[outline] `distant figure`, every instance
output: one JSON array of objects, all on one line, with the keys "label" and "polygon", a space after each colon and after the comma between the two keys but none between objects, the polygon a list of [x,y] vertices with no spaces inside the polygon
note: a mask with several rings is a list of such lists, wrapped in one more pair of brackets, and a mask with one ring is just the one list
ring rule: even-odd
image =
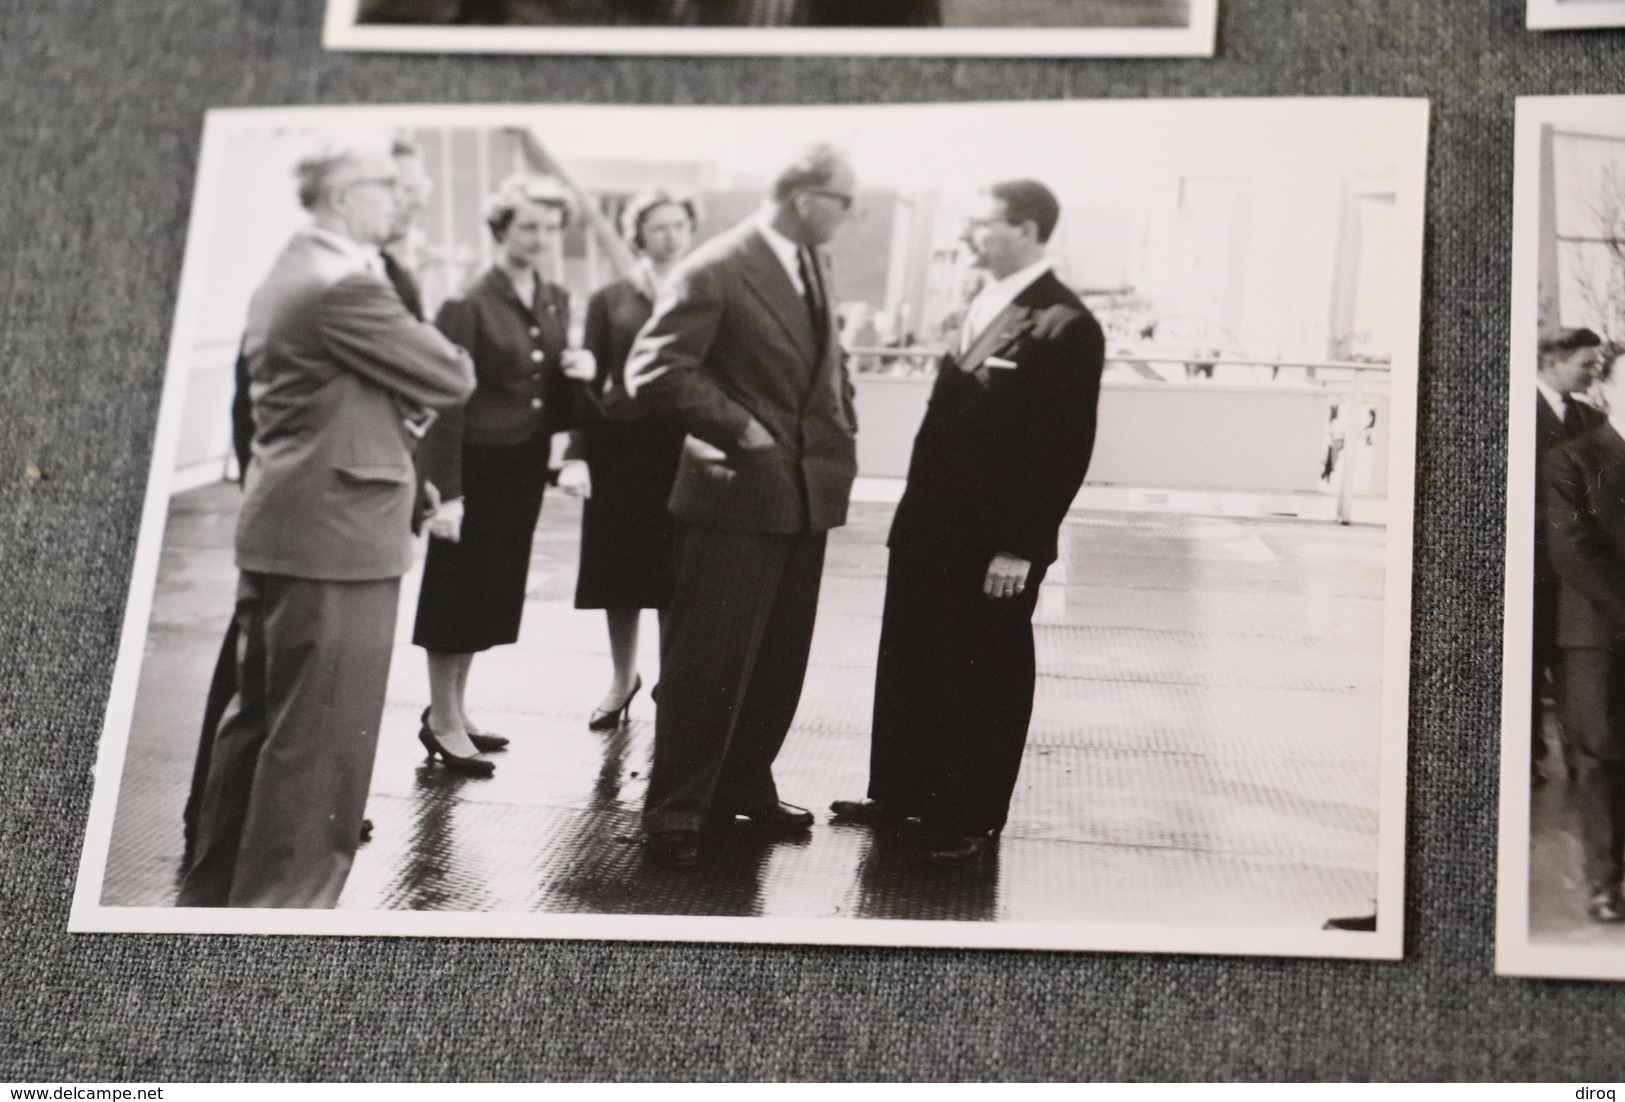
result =
[{"label": "distant figure", "polygon": [[1044,572],[1058,557],[1058,532],[1092,457],[1105,337],[1094,317],[1054,274],[1045,248],[1059,218],[1059,204],[1049,189],[1036,181],[1020,180],[992,185],[967,227],[965,241],[991,279],[970,304],[960,336],[941,365],[914,447],[904,492],[893,519],[876,677],[868,799],[835,801],[836,816],[874,824],[920,823],[928,859],[941,866],[971,863],[982,855],[1005,824],[1028,733],[1036,683],[1032,621]]},{"label": "distant figure", "polygon": [[688,436],[669,505],[678,522],[674,592],[663,635],[654,755],[644,814],[650,857],[674,865],[692,865],[700,856],[700,831],[709,821],[744,817],[759,827],[802,832],[812,825],[811,813],[780,801],[771,770],[799,704],[813,630],[828,530],[844,523],[856,467],[854,398],[838,340],[829,271],[819,251],[847,221],[856,196],[856,177],[843,154],[818,145],[778,175],[763,213],[703,246],[677,267],[626,364],[626,388],[635,401]]},{"label": "distant figure", "polygon": [[581,355],[567,350],[569,297],[565,289],[542,278],[542,263],[558,255],[571,210],[565,190],[552,178],[517,176],[505,181],[487,202],[486,221],[496,247],[496,261],[463,294],[444,302],[434,324],[473,359],[477,387],[466,406],[443,415],[424,438],[420,461],[425,479],[435,487],[442,505],[426,525],[429,538],[412,642],[426,651],[431,702],[418,735],[429,756],[453,771],[482,777],[494,773],[495,764],[476,755],[504,748],[509,740],[475,724],[466,706],[466,689],[475,654],[518,640],[533,538],[550,469],[551,436],[571,425],[570,396],[564,370],[567,361]]},{"label": "distant figure", "polygon": [[[1558,642],[1559,578],[1552,565],[1548,548],[1545,487],[1547,462],[1557,449],[1597,427],[1607,419],[1604,413],[1575,396],[1591,387],[1602,342],[1596,333],[1588,329],[1564,329],[1541,340],[1538,347],[1535,456],[1536,474],[1534,581],[1532,616],[1531,756],[1533,781],[1538,784],[1545,780],[1541,766],[1548,750],[1543,735],[1542,702],[1549,686],[1560,701],[1565,683],[1559,668],[1563,652]],[[1569,740],[1565,738],[1565,758],[1572,762]]]},{"label": "distant figure", "polygon": [[616,421],[599,413],[599,400],[625,395],[625,360],[651,314],[659,291],[674,264],[689,250],[698,221],[696,201],[671,189],[658,188],[639,194],[627,205],[622,218],[623,236],[639,255],[638,265],[625,277],[598,290],[588,302],[583,343],[596,359],[596,377],[588,384],[578,419],[591,487],[583,508],[575,608],[605,610],[613,669],[612,683],[587,724],[593,730],[613,729],[627,718],[632,700],[643,686],[636,665],[641,610],[668,608],[672,585],[672,517],[667,508],[683,444],[683,433],[650,417]]},{"label": "distant figure", "polygon": [[1562,705],[1565,738],[1572,746],[1575,771],[1572,793],[1588,895],[1587,912],[1595,922],[1625,922],[1625,903],[1621,897],[1621,877],[1625,870],[1625,355],[1615,349],[1599,371],[1598,385],[1608,410],[1605,421],[1547,454],[1543,474],[1546,500],[1544,518],[1550,563],[1560,583],[1555,641],[1561,647]]},{"label": "distant figure", "polygon": [[312,213],[313,225],[296,233],[251,301],[245,352],[249,362],[254,438],[235,544],[238,568],[236,690],[220,722],[197,815],[194,851],[178,899],[185,906],[332,908],[344,887],[359,842],[391,658],[400,578],[412,563],[410,525],[417,498],[407,424],[466,400],[474,385],[469,358],[430,326],[414,318],[386,276],[378,250],[394,232],[401,179],[387,150],[352,149],[307,160],[299,168],[301,202]]}]

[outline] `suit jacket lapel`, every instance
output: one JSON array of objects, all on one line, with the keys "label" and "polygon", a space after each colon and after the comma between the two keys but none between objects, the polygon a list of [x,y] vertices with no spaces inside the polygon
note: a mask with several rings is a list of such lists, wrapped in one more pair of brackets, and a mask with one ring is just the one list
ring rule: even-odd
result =
[{"label": "suit jacket lapel", "polygon": [[751,277],[746,281],[752,292],[760,298],[808,364],[816,368],[816,348],[811,318],[805,301],[797,292],[782,264],[760,232],[753,227],[746,236],[743,255]]},{"label": "suit jacket lapel", "polygon": [[956,359],[962,372],[969,373],[976,371],[989,356],[1011,344],[1031,326],[1031,309],[1019,304],[1018,299],[993,319],[992,323],[974,340],[963,356]]},{"label": "suit jacket lapel", "polygon": [[553,345],[561,346],[568,340],[564,333],[565,322],[550,292],[550,285],[532,272],[535,288],[535,293],[532,305],[528,308],[520,297],[510,278],[500,270],[493,266],[487,277],[500,295],[529,322],[543,329],[546,336],[543,342]]}]

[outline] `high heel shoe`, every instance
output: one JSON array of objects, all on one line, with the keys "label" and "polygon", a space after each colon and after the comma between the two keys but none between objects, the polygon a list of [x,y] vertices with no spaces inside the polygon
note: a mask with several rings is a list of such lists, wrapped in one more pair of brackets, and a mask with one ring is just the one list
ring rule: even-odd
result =
[{"label": "high heel shoe", "polygon": [[641,675],[637,675],[634,685],[619,707],[611,710],[595,709],[588,721],[588,729],[595,731],[604,731],[615,730],[628,720],[630,705],[643,686]]},{"label": "high heel shoe", "polygon": [[421,728],[418,737],[428,753],[426,760],[432,763],[438,758],[448,772],[458,772],[477,777],[489,777],[494,775],[495,767],[494,763],[474,756],[460,756],[452,754],[443,746],[430,725],[426,721]]},{"label": "high heel shoe", "polygon": [[[491,752],[505,749],[511,743],[508,738],[496,734],[468,732],[469,739],[478,752]],[[421,721],[424,725],[428,725],[431,709],[427,706],[422,713]]]}]

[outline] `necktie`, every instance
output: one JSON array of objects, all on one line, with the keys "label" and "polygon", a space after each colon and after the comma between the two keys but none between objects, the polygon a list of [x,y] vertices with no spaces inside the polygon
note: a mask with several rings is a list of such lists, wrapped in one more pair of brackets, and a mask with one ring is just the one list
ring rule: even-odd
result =
[{"label": "necktie", "polygon": [[1572,398],[1567,398],[1564,405],[1563,424],[1565,436],[1572,439],[1582,434],[1584,428],[1584,424],[1580,416],[1576,400]]},{"label": "necktie", "polygon": [[405,267],[397,263],[388,251],[381,250],[380,255],[382,260],[384,275],[396,290],[403,303],[411,314],[420,321],[424,320],[425,316],[420,292],[415,280]]},{"label": "necktie", "polygon": [[818,274],[818,266],[809,249],[803,248],[798,250],[798,267],[803,286],[804,298],[808,307],[816,342],[821,353],[826,339],[828,323],[827,303]]}]

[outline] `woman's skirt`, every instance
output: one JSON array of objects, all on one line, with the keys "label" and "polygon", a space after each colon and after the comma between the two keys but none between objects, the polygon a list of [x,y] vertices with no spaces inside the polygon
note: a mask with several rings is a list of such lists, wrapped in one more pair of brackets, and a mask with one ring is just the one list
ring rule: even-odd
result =
[{"label": "woman's skirt", "polygon": [[593,491],[584,505],[575,606],[579,609],[665,609],[669,603],[672,583],[672,518],[667,508],[682,446],[682,437],[647,420],[628,422],[604,422],[586,429],[586,451]]},{"label": "woman's skirt", "polygon": [[534,532],[548,475],[550,436],[540,433],[519,445],[492,447],[465,444],[463,454],[464,515],[458,543],[430,537],[414,629],[414,644],[436,653],[469,654],[518,640]]}]

